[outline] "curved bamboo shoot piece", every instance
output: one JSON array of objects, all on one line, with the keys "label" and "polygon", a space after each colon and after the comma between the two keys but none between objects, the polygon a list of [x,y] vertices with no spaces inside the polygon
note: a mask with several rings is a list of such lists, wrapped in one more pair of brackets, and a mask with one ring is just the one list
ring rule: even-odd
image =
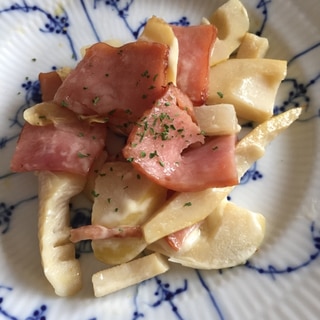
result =
[{"label": "curved bamboo shoot piece", "polygon": [[55,173],[47,171],[38,172],[39,190],[39,228],[38,233],[41,257],[44,274],[53,287],[57,295],[62,296],[69,296],[75,294],[81,289],[82,283],[80,265],[79,261],[75,257],[75,248],[73,243],[69,239],[70,235],[69,216],[69,199],[81,192],[85,184],[85,177],[79,175],[64,173]]}]

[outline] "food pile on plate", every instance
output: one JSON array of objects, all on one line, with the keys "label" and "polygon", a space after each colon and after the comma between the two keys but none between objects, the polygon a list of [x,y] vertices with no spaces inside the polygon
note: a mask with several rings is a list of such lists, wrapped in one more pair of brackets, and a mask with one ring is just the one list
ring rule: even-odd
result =
[{"label": "food pile on plate", "polygon": [[[189,267],[201,269],[220,269],[242,264],[256,252],[264,239],[265,221],[263,215],[238,206],[226,198],[255,161],[262,157],[269,142],[299,117],[302,108],[292,109],[278,116],[273,116],[273,107],[278,89],[286,74],[286,61],[264,58],[268,48],[268,40],[249,32],[249,18],[246,10],[239,0],[229,0],[198,26],[174,26],[155,16],[149,19],[137,41],[124,44],[112,40],[94,44],[83,49],[83,58],[74,69],[67,68],[39,75],[43,102],[24,111],[25,121],[11,165],[13,172],[33,171],[37,174],[39,183],[39,242],[44,273],[58,296],[71,296],[81,289],[82,282],[80,261],[75,258],[75,243],[84,240],[91,240],[95,257],[106,263],[106,269],[93,275],[92,279],[95,296],[99,297],[142,281],[167,271],[170,267],[168,260]],[[81,192],[92,200],[92,220],[90,225],[72,229],[70,225],[69,201]],[[240,138],[241,123],[253,122],[254,130]]]}]

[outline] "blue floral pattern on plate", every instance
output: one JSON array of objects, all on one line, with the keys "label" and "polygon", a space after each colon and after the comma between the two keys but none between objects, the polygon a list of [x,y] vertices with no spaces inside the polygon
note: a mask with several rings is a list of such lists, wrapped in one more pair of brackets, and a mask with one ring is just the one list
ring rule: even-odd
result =
[{"label": "blue floral pattern on plate", "polygon": [[[272,283],[275,289],[265,292],[270,299],[277,300],[270,292],[284,293],[281,283],[288,287],[293,273],[298,279],[307,273],[308,279],[317,273],[314,266],[320,255],[320,227],[319,215],[320,207],[315,190],[319,189],[319,164],[314,162],[319,156],[319,120],[320,114],[319,99],[320,65],[319,61],[320,39],[317,33],[308,33],[310,41],[299,41],[284,32],[275,40],[276,29],[290,22],[290,15],[302,10],[319,29],[319,23],[310,12],[320,10],[316,0],[307,0],[304,7],[291,1],[287,2],[287,18],[281,21],[281,2],[274,0],[243,1],[255,21],[251,31],[274,40],[270,46],[279,45],[284,50],[283,55],[276,51],[277,58],[288,59],[288,75],[282,85],[274,110],[275,115],[298,105],[307,105],[306,112],[291,131],[291,137],[304,134],[311,139],[306,142],[305,149],[301,146],[304,136],[296,139],[298,152],[289,152],[284,161],[290,166],[291,157],[295,155],[293,167],[304,180],[296,194],[303,200],[299,202],[301,215],[288,212],[278,219],[284,227],[283,236],[277,234],[277,228],[272,222],[277,220],[270,214],[271,225],[276,235],[266,239],[266,244],[256,256],[242,266],[226,270],[214,271],[187,270],[176,266],[167,274],[144,282],[120,293],[99,300],[88,296],[92,293],[87,287],[79,298],[60,300],[52,295],[50,289],[35,285],[33,291],[30,282],[15,280],[19,267],[10,268],[9,254],[15,255],[11,248],[17,247],[16,241],[27,241],[28,246],[34,245],[35,237],[29,243],[22,229],[24,211],[36,210],[37,197],[35,180],[31,176],[10,173],[9,162],[20,130],[23,124],[22,115],[23,110],[41,100],[37,72],[52,70],[64,65],[74,65],[81,57],[79,53],[83,45],[122,35],[125,41],[132,41],[136,39],[150,16],[156,14],[163,17],[170,23],[186,26],[200,21],[201,17],[213,11],[221,1],[177,1],[176,6],[168,0],[153,2],[130,0],[79,0],[67,1],[5,0],[0,3],[0,30],[22,29],[31,40],[27,48],[24,42],[19,49],[32,58],[26,59],[20,64],[26,69],[13,68],[16,74],[11,82],[9,95],[12,105],[6,105],[4,98],[0,96],[0,114],[2,126],[0,130],[0,271],[0,319],[34,320],[55,319],[62,316],[80,320],[127,319],[196,319],[244,319],[249,314],[240,307],[241,302],[250,310],[257,289],[254,283],[262,282],[268,287]],[[254,164],[241,180],[240,190],[230,196],[237,201],[252,203],[259,208],[251,195],[256,191],[263,202],[263,193],[258,191],[271,185],[276,186],[283,175],[275,168],[277,164],[268,159]],[[83,225],[90,222],[90,209],[75,204],[71,206],[73,227]],[[283,297],[283,306],[273,312],[264,311],[264,305],[252,309],[252,319],[260,316],[265,319],[270,315],[290,315],[291,306]],[[47,61],[36,57],[40,52],[32,49],[43,41],[64,48],[59,50]],[[6,53],[0,60],[0,83],[10,74],[5,63],[14,65],[16,57],[13,52],[11,60]],[[77,245],[77,257],[89,261],[93,259],[89,241]],[[33,269],[41,262],[37,256],[29,259],[27,268]],[[0,49],[5,49],[9,41],[4,31],[0,36]],[[317,305],[310,301],[307,313],[316,317]],[[309,288],[312,279],[305,282],[304,292],[312,290],[311,294],[320,293],[315,287]],[[288,134],[281,142],[295,148]],[[297,165],[311,166],[312,174],[306,169],[300,172]],[[295,202],[291,193],[287,191],[285,201]],[[290,248],[298,233],[297,244],[290,256]],[[297,318],[305,311],[303,305],[297,308]],[[222,283],[235,289],[233,294],[223,288]],[[26,254],[33,256],[37,248],[26,249]],[[243,297],[238,293],[248,289],[248,297]],[[20,182],[31,186],[17,189]],[[300,27],[310,28],[310,24],[301,22]],[[290,173],[283,164],[279,164],[286,174]],[[289,50],[285,50],[287,39],[290,43]],[[44,46],[40,55],[47,55]],[[305,154],[298,154],[300,149],[305,150]],[[298,157],[307,159],[300,163]],[[299,28],[291,22],[291,28]],[[111,307],[113,303],[117,306],[116,310]],[[285,183],[286,190],[291,187]],[[19,299],[26,302],[18,304]],[[27,230],[36,230],[32,226]],[[242,275],[245,280],[240,283]]]}]

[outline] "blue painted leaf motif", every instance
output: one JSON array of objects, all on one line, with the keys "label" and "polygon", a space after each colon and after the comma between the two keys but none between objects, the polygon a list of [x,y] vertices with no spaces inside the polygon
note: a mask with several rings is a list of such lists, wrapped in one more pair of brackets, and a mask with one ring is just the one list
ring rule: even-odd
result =
[{"label": "blue painted leaf motif", "polygon": [[252,180],[255,181],[263,178],[263,174],[258,170],[257,169],[257,162],[255,162],[252,167],[248,170],[246,172],[241,178],[240,180],[240,184],[242,185],[246,184]]},{"label": "blue painted leaf motif", "polygon": [[[150,303],[150,307],[155,308],[159,307],[163,305],[163,303],[168,303],[170,306],[173,313],[177,319],[183,319],[180,313],[178,306],[174,302],[174,298],[184,293],[187,293],[188,287],[188,280],[184,279],[182,286],[175,289],[170,289],[171,283],[164,283],[160,277],[156,277],[147,281],[155,281],[157,286],[154,295],[157,299],[154,303]],[[136,309],[133,313],[132,320],[136,320],[140,318],[144,318],[146,316],[141,312],[139,310],[139,304],[135,303]],[[137,295],[134,300],[137,301]]]},{"label": "blue painted leaf motif", "polygon": [[262,9],[261,14],[262,12],[262,16],[263,16],[261,25],[258,31],[256,31],[256,35],[261,36],[265,28],[268,18],[269,14],[268,10],[269,8],[267,7],[271,4],[272,0],[258,0],[258,3],[256,7],[259,11],[260,10]]},{"label": "blue painted leaf motif", "polygon": [[45,305],[41,305],[40,308],[34,311],[32,316],[31,316],[25,319],[28,320],[46,320],[46,316],[45,315],[47,310],[47,306]]},{"label": "blue painted leaf motif", "polygon": [[[4,318],[4,319],[17,320],[16,318],[10,315],[8,311],[3,307],[4,300],[4,296],[0,296],[0,316]],[[2,285],[0,285],[0,294],[3,290],[7,291],[11,291],[14,290],[10,287],[7,287]]]},{"label": "blue painted leaf motif", "polygon": [[159,299],[151,305],[153,306],[151,307],[158,307],[162,305],[164,302],[170,303],[169,304],[173,313],[177,318],[178,319],[183,319],[177,306],[173,301],[176,296],[181,294],[187,292],[188,286],[188,280],[184,279],[183,286],[173,290],[170,290],[170,283],[163,283],[163,282],[160,277],[155,277],[155,280],[158,286],[158,287],[154,294]]},{"label": "blue painted leaf motif", "polygon": [[[38,80],[31,81],[27,76],[21,86],[24,90],[24,102],[18,109],[12,118],[9,118],[10,127],[17,127],[21,129],[24,123],[23,116],[23,111],[27,108],[37,103],[41,102],[41,95],[40,84]],[[19,133],[17,133],[9,137],[5,136],[0,138],[0,150],[5,148],[8,142],[14,141],[18,137]],[[11,172],[0,177],[0,178],[5,178],[11,175]],[[16,94],[20,95],[23,93],[20,91]]]},{"label": "blue painted leaf motif", "polygon": [[40,83],[37,79],[33,81],[28,78],[26,78],[24,84],[23,82],[21,86],[25,91],[25,101],[26,105],[30,106],[34,104],[39,103],[42,101],[41,92]]},{"label": "blue painted leaf motif", "polygon": [[[195,270],[196,273],[200,283],[204,289],[207,295],[208,295],[212,305],[213,305],[214,309],[216,312],[220,320],[223,320],[224,318],[222,311],[220,308],[218,303],[213,294],[209,286],[202,275],[200,270]],[[222,270],[221,273],[222,275]]]},{"label": "blue painted leaf motif", "polygon": [[11,220],[14,209],[26,202],[32,201],[33,200],[37,198],[37,196],[33,196],[33,197],[28,198],[20,201],[13,205],[8,205],[4,202],[1,202],[0,205],[0,234],[5,234],[8,230],[9,232],[10,224]]},{"label": "blue painted leaf motif", "polygon": [[316,249],[320,252],[320,229],[316,230],[316,226],[315,223],[313,223],[310,228],[312,235],[313,242]]},{"label": "blue painted leaf motif", "polygon": [[186,16],[181,17],[178,21],[176,21],[168,22],[171,24],[179,26],[189,26],[190,24],[190,22]]},{"label": "blue painted leaf motif", "polygon": [[[108,0],[104,1],[105,5],[109,6],[112,10],[116,12],[118,16],[123,22],[126,28],[135,40],[137,39],[142,30],[146,24],[148,18],[144,18],[135,29],[130,23],[128,17],[129,19],[129,12],[131,8],[136,2],[132,0],[126,2],[117,0]],[[168,22],[175,25],[187,26],[191,24],[186,16],[182,16],[179,20]],[[91,17],[89,17],[88,11],[85,5],[84,0],[81,0],[83,7],[85,10],[90,25],[96,35],[97,40],[101,37],[97,35],[97,32],[92,21]],[[104,2],[100,0],[95,0],[94,3],[93,8],[96,9],[99,3]]]},{"label": "blue painted leaf motif", "polygon": [[[10,137],[5,136],[0,138],[0,150],[5,148],[8,142],[9,142],[16,139],[18,136],[18,134]],[[0,179],[5,178],[11,174],[6,174],[2,176],[0,176]]]},{"label": "blue painted leaf motif", "polygon": [[2,234],[6,233],[9,229],[11,217],[12,215],[12,211],[14,208],[14,206],[9,206],[9,207],[3,202],[1,203],[0,204],[0,230]]},{"label": "blue painted leaf motif", "polygon": [[315,237],[314,240],[314,244],[316,249],[320,250],[320,237]]},{"label": "blue painted leaf motif", "polygon": [[42,101],[41,94],[40,84],[38,80],[32,80],[27,77],[23,83],[21,84],[21,88],[23,88],[25,92],[24,95],[24,102],[18,109],[13,118],[9,119],[9,121],[11,122],[10,127],[17,126],[21,128],[22,128],[23,124],[24,124],[23,115],[23,111],[27,108]]},{"label": "blue painted leaf motif", "polygon": [[133,314],[132,320],[136,320],[140,318],[144,318],[146,316],[144,314],[137,311],[134,311]]},{"label": "blue painted leaf motif", "polygon": [[126,28],[133,37],[136,40],[142,28],[145,26],[147,19],[145,19],[139,24],[137,28],[135,28],[131,26],[128,20],[129,14],[129,12],[132,6],[135,2],[134,0],[127,1],[127,2],[116,0],[106,0],[108,1],[95,0],[93,6],[95,10],[102,1],[106,6],[109,6],[112,10],[116,12],[118,17],[123,21]]},{"label": "blue painted leaf motif", "polygon": [[268,265],[267,267],[263,267],[257,266],[249,261],[246,262],[245,266],[250,269],[255,271],[261,274],[265,274],[270,275],[273,280],[276,280],[276,276],[280,275],[294,272],[304,268],[308,266],[315,261],[320,257],[320,229],[316,231],[316,222],[311,222],[310,228],[311,238],[315,247],[317,251],[310,254],[307,260],[300,262],[295,265],[288,266],[283,268],[278,268],[274,265]]},{"label": "blue painted leaf motif", "polygon": [[[23,319],[25,320],[46,320],[46,318],[47,306],[44,304],[37,309],[32,312],[32,316],[30,316]],[[0,313],[1,319],[15,320],[19,320],[20,319],[14,316],[10,313],[6,309],[2,307],[2,305],[4,301],[4,297],[2,296],[0,296]],[[7,291],[12,292],[14,288],[2,286],[0,284],[0,292],[3,289]]]},{"label": "blue painted leaf motif", "polygon": [[22,0],[19,4],[18,2],[8,7],[0,10],[0,14],[8,13],[15,11],[19,11],[23,13],[33,13],[37,12],[43,15],[47,20],[44,24],[44,27],[40,27],[38,31],[45,33],[54,33],[60,35],[62,35],[66,37],[70,47],[74,59],[77,60],[77,54],[71,37],[68,32],[69,25],[70,27],[69,17],[67,13],[64,8],[60,7],[61,11],[61,15],[55,15],[40,7],[36,5],[30,5],[26,0]]},{"label": "blue painted leaf motif", "polygon": [[277,106],[274,107],[274,114],[276,115],[286,111],[287,110],[292,107],[298,107],[302,105],[308,105],[310,102],[309,90],[311,86],[314,86],[320,79],[320,72],[317,76],[310,80],[305,84],[301,83],[296,79],[291,78],[287,78],[283,81],[284,85],[289,84],[291,87],[287,99],[283,101],[281,105]]}]

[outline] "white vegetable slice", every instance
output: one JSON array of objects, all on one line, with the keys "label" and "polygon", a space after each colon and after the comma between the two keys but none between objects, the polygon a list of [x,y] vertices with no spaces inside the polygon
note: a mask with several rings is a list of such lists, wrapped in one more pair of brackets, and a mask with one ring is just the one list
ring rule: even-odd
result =
[{"label": "white vegetable slice", "polygon": [[89,123],[106,123],[106,117],[95,115],[84,116],[75,114],[74,112],[69,109],[56,104],[56,103],[50,101],[46,101],[37,104],[25,110],[23,114],[24,119],[31,125],[40,126],[45,126],[51,124],[53,124],[57,126],[62,124],[75,123],[79,121],[79,119],[85,121]]},{"label": "white vegetable slice", "polygon": [[73,121],[77,121],[77,116],[70,110],[68,108],[62,107],[52,102],[42,102],[31,107],[25,110],[23,114],[23,117],[29,124],[37,126],[45,126],[51,124],[56,124],[69,123]]},{"label": "white vegetable slice", "polygon": [[169,53],[169,63],[167,73],[167,83],[171,82],[176,85],[177,70],[178,62],[179,48],[178,41],[170,25],[163,20],[154,16],[148,20],[139,39],[139,40],[155,42],[164,44],[169,46],[170,50]]},{"label": "white vegetable slice", "polygon": [[[106,162],[98,173],[93,194],[95,195],[92,213],[92,224],[96,225],[100,225],[111,228],[126,226],[140,226],[148,218],[164,203],[168,190],[153,182],[137,172],[129,162]],[[144,250],[147,245],[143,237],[129,237],[127,238],[112,238],[104,240],[92,240],[92,247],[97,258],[107,264],[115,265],[126,262],[134,258]]]},{"label": "white vegetable slice", "polygon": [[198,236],[193,238],[192,243],[188,243],[186,248],[183,247],[178,251],[173,250],[165,240],[161,240],[157,243],[153,244],[150,248],[168,256],[170,261],[181,264],[185,266],[200,269],[218,269],[232,267],[246,262],[257,250],[260,246],[263,240],[265,232],[265,218],[261,214],[252,212],[246,209],[240,207],[224,199],[219,205],[205,220],[200,226]]},{"label": "white vegetable slice", "polygon": [[214,207],[218,206],[225,196],[230,193],[233,187],[228,187],[224,188],[211,188],[196,192],[186,192],[176,193],[156,212],[154,216],[143,225],[142,228],[146,242],[149,244],[174,232],[194,224],[206,218],[210,213]]},{"label": "white vegetable slice", "polygon": [[217,104],[215,105],[205,105],[194,108],[195,115],[198,125],[203,132],[207,136],[221,135],[225,135],[234,134],[239,132],[241,128],[238,124],[238,121],[235,110],[233,105],[229,104]]},{"label": "white vegetable slice", "polygon": [[44,273],[46,277],[53,287],[57,295],[62,296],[69,296],[75,294],[81,289],[82,283],[80,266],[79,262],[75,257],[75,249],[74,244],[70,242],[69,207],[69,199],[81,192],[84,187],[86,177],[78,175],[65,173],[55,173],[47,171],[42,171],[38,173],[39,189],[39,239],[40,251]]},{"label": "white vegetable slice", "polygon": [[169,270],[169,265],[166,258],[158,253],[153,253],[149,255],[108,269],[98,272],[93,275],[92,278],[94,293],[96,297],[101,297],[111,293],[141,282],[163,273]]},{"label": "white vegetable slice", "polygon": [[[155,214],[155,215],[142,226],[143,233],[146,240],[149,244],[158,240],[170,234],[194,224],[205,219],[231,191],[235,187],[228,187],[226,188],[212,188],[197,192],[193,192],[175,193]],[[273,139],[295,121],[301,113],[302,108],[295,108],[272,118],[261,124],[254,129],[247,135],[239,141],[236,147],[236,159],[239,178],[251,167],[253,163],[264,155],[265,148],[269,143]]]},{"label": "white vegetable slice", "polygon": [[230,0],[218,8],[208,20],[211,23],[217,27],[218,31],[217,39],[213,49],[210,61],[211,66],[228,59],[231,54],[238,48],[244,36],[249,28],[249,20],[247,12],[245,8],[242,3],[238,0]]},{"label": "white vegetable slice", "polygon": [[264,58],[266,54],[269,47],[269,43],[267,38],[261,37],[257,35],[250,33],[246,33],[237,51],[237,53],[236,57],[239,58],[243,59],[244,58],[249,59]]},{"label": "white vegetable slice", "polygon": [[249,120],[258,122],[262,122],[270,118],[273,114],[273,109],[276,95],[281,82],[285,78],[287,70],[287,61],[270,59],[230,59],[220,63],[210,69],[210,74],[209,95],[206,103],[210,104],[225,103],[234,105],[238,117]]}]

